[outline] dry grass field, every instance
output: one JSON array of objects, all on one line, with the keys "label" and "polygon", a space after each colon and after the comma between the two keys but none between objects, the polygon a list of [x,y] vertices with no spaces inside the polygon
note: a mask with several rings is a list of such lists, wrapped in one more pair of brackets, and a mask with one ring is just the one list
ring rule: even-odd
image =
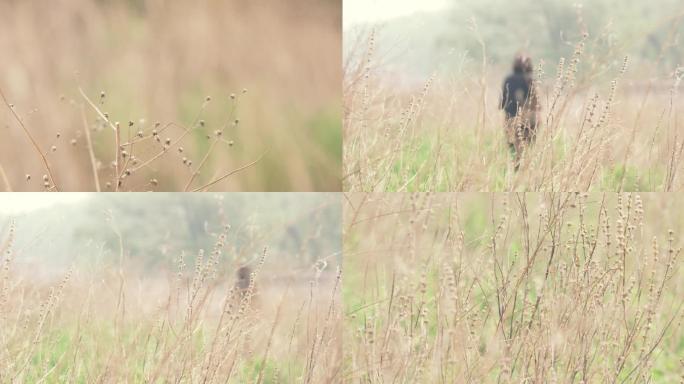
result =
[{"label": "dry grass field", "polygon": [[341,166],[340,80],[341,6],[339,1],[296,0],[281,4],[263,0],[246,2],[213,0],[191,1],[134,1],[60,0],[51,2],[31,1],[0,1],[0,91],[0,189],[10,191],[180,191],[205,190],[284,191],[339,190]]},{"label": "dry grass field", "polygon": [[[90,241],[87,252],[61,228],[37,229],[43,239],[33,239],[34,228],[22,227],[22,217],[2,223],[0,238],[0,383],[323,383],[340,382],[342,364],[341,323],[341,272],[339,267],[339,242],[320,244],[320,236],[339,236],[339,218],[332,227],[321,221],[310,224],[303,221],[287,226],[287,232],[301,237],[301,244],[286,246],[267,230],[269,221],[256,222],[263,228],[249,241],[245,240],[251,232],[240,225],[246,218],[225,211],[236,227],[207,225],[207,236],[212,239],[193,251],[179,251],[171,239],[159,244],[136,243],[123,232],[117,219],[107,225],[114,236],[114,242]],[[65,263],[57,262],[60,246],[53,246],[55,254],[41,254],[39,244],[54,236],[70,238],[66,245],[71,258]],[[141,257],[134,249],[163,250],[168,257]],[[136,199],[129,201],[139,211],[145,210]],[[166,228],[158,225],[157,232],[167,232]],[[47,210],[34,214],[44,216],[50,214]],[[139,232],[150,224],[136,227]]]},{"label": "dry grass field", "polygon": [[662,194],[466,194],[355,194],[348,194],[344,223],[344,251],[345,377],[348,382],[445,383],[679,383],[684,381],[684,272],[681,252],[683,223],[679,198]]},{"label": "dry grass field", "polygon": [[[350,42],[346,46],[344,76],[344,190],[352,192],[411,191],[679,191],[684,189],[682,158],[684,150],[681,85],[684,67],[665,63],[663,58],[677,42],[684,10],[679,8],[657,26],[670,38],[661,42],[658,58],[630,57],[630,44],[637,40],[621,42],[609,28],[577,34],[583,30],[582,25],[563,30],[555,26],[553,19],[546,21],[557,34],[574,37],[555,48],[570,51],[557,62],[549,62],[547,57],[534,57],[535,79],[541,107],[540,124],[535,142],[524,150],[521,167],[516,173],[504,132],[504,114],[499,108],[502,81],[510,70],[509,60],[495,62],[490,58],[492,40],[484,40],[479,31],[494,25],[478,26],[474,21],[457,23],[456,31],[469,31],[468,41],[476,42],[478,50],[465,52],[462,66],[425,58],[435,69],[435,75],[417,78],[394,68],[401,59],[418,61],[414,46],[380,27],[347,34]],[[395,45],[407,46],[406,52],[396,49]]]}]

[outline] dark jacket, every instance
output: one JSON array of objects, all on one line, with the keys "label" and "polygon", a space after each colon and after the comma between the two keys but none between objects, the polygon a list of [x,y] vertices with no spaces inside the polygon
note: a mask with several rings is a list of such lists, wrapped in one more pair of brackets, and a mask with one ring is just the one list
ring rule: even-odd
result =
[{"label": "dark jacket", "polygon": [[531,91],[531,82],[529,77],[522,73],[513,73],[506,78],[504,83],[500,108],[504,110],[508,119],[516,116],[519,109],[534,107],[529,104],[533,101],[529,100]]}]

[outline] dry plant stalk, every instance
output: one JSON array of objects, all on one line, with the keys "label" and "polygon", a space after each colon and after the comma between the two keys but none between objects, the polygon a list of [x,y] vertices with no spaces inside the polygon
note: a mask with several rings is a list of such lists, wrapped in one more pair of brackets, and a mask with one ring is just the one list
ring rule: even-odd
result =
[{"label": "dry plant stalk", "polygon": [[73,382],[118,383],[122,382],[285,383],[327,383],[337,381],[341,373],[339,289],[342,274],[320,273],[311,281],[310,289],[295,288],[296,280],[278,295],[265,296],[266,285],[259,287],[259,281],[268,281],[263,268],[268,265],[266,248],[253,263],[247,287],[243,289],[225,277],[220,267],[226,256],[228,225],[217,236],[209,254],[200,249],[195,258],[194,267],[189,270],[183,255],[177,260],[177,273],[169,280],[168,295],[157,300],[149,293],[135,300],[130,287],[135,284],[124,268],[124,241],[118,233],[120,265],[89,279],[72,272],[47,289],[36,282],[27,284],[14,269],[14,223],[10,224],[0,243],[3,256],[0,273],[0,381],[9,383],[32,382],[50,383]]},{"label": "dry plant stalk", "polygon": [[[577,41],[569,58],[560,58],[553,78],[546,79],[542,62],[537,66],[535,80],[541,107],[540,123],[534,144],[525,147],[519,169],[514,170],[514,161],[507,147],[502,111],[497,110],[501,72],[495,73],[487,63],[486,44],[478,34],[477,26],[472,20],[471,29],[482,51],[481,72],[472,78],[464,77],[450,80],[446,75],[430,76],[424,88],[396,89],[402,74],[384,70],[376,31],[370,31],[364,44],[358,43],[348,51],[344,71],[344,191],[353,192],[452,191],[670,191],[683,189],[681,160],[684,150],[681,119],[676,107],[682,102],[679,90],[683,71],[679,69],[659,84],[670,91],[654,94],[651,83],[638,106],[626,101],[636,92],[622,87],[625,82],[631,87],[642,74],[628,72],[628,58],[623,56],[613,64],[605,62],[618,52],[594,53],[607,32],[592,36],[585,31]],[[644,116],[659,116],[653,129]],[[491,92],[491,84],[496,84],[497,92]]]},{"label": "dry plant stalk", "polygon": [[[676,235],[682,229],[672,216],[663,217],[657,210],[648,215],[648,210],[664,205],[680,206],[677,202],[662,195],[644,201],[636,194],[602,195],[558,193],[490,195],[448,194],[397,195],[355,194],[348,196],[345,224],[346,299],[345,304],[345,379],[350,382],[501,383],[607,383],[678,382],[682,380],[681,344],[684,339],[684,295],[680,241]],[[663,229],[671,225],[679,231]]]}]

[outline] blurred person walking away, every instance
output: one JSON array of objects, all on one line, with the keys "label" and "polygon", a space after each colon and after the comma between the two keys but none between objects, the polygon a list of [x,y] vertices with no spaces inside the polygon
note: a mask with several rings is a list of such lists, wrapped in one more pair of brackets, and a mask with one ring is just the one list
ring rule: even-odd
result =
[{"label": "blurred person walking away", "polygon": [[247,299],[247,300],[251,301],[255,294],[256,286],[255,288],[254,276],[251,268],[247,265],[243,265],[237,269],[236,274],[237,279],[235,285],[240,301]]},{"label": "blurred person walking away", "polygon": [[536,88],[534,84],[532,59],[524,54],[517,54],[513,62],[513,72],[504,81],[500,107],[505,113],[505,132],[509,148],[514,158],[514,166],[516,171],[518,170],[524,148],[534,142],[538,125],[538,115],[539,107]]}]

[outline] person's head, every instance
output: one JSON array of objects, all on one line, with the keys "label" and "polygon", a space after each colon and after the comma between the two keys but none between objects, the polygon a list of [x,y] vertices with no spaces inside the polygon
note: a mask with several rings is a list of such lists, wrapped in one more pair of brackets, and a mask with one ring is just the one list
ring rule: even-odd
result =
[{"label": "person's head", "polygon": [[526,74],[531,74],[533,71],[533,66],[531,58],[525,54],[517,54],[513,62],[513,70],[515,73]]},{"label": "person's head", "polygon": [[251,277],[251,268],[247,266],[242,266],[237,270],[238,286],[243,289],[247,287],[249,284]]}]

